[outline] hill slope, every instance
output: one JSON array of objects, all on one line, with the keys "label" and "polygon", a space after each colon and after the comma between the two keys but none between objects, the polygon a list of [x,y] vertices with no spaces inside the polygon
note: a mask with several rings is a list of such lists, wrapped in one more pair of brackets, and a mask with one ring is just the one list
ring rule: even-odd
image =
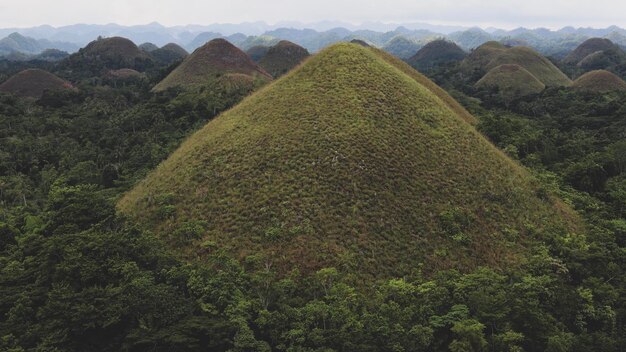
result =
[{"label": "hill slope", "polygon": [[217,245],[244,257],[248,255],[263,256],[283,271],[299,266],[304,272],[331,265],[347,265],[364,277],[382,277],[410,272],[423,262],[427,270],[445,267],[471,268],[477,265],[511,265],[524,255],[528,228],[560,227],[571,214],[552,201],[540,199],[532,180],[523,169],[507,158],[428,89],[381,56],[380,52],[350,44],[338,44],[322,51],[296,70],[248,98],[234,108],[208,123],[118,203],[119,210],[153,229],[189,255],[194,256]]},{"label": "hill slope", "polygon": [[445,63],[463,60],[467,55],[461,48],[454,43],[446,40],[436,40],[428,43],[415,54],[406,61],[413,67],[421,70]]},{"label": "hill slope", "polygon": [[492,69],[480,80],[474,85],[478,88],[488,88],[497,87],[502,95],[507,99],[511,99],[539,93],[545,89],[545,85],[529,72],[521,66],[513,64],[504,64],[496,67]]},{"label": "hill slope", "polygon": [[20,96],[36,98],[40,98],[46,90],[54,90],[71,89],[72,85],[68,82],[46,71],[38,69],[27,69],[16,74],[0,85],[0,91],[14,94]]},{"label": "hill slope", "polygon": [[262,67],[275,78],[283,75],[295,67],[303,61],[310,55],[307,49],[288,41],[283,40],[274,46],[270,47],[266,54],[260,59],[259,64]]},{"label": "hill slope", "polygon": [[224,39],[214,39],[197,49],[190,55],[173,71],[154,88],[155,91],[160,91],[171,87],[180,86],[192,86],[202,84],[209,84],[221,76],[228,74],[241,74],[270,81],[272,77],[267,72],[252,61],[248,55]]},{"label": "hill slope", "polygon": [[518,65],[524,68],[548,87],[563,86],[569,86],[573,82],[549,60],[530,48],[521,46],[512,47],[508,48],[496,42],[489,42],[474,50],[463,62],[462,67],[467,71],[484,74],[495,67],[506,64],[513,64]]},{"label": "hill slope", "polygon": [[572,87],[578,89],[597,92],[603,92],[619,90],[626,91],[626,82],[611,72],[604,70],[596,70],[584,74],[573,82]]}]

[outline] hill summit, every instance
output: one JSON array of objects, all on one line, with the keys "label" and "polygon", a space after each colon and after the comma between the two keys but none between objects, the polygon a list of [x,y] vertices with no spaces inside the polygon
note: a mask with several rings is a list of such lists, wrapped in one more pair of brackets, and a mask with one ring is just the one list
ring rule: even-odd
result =
[{"label": "hill summit", "polygon": [[626,90],[626,82],[611,72],[604,70],[596,70],[584,74],[574,81],[573,88],[589,91],[600,92],[614,91],[619,90],[623,91]]},{"label": "hill summit", "polygon": [[136,60],[146,60],[149,58],[147,54],[138,47],[129,39],[121,37],[113,37],[109,38],[101,38],[90,43],[76,54],[83,57],[93,58],[97,58],[101,60],[114,62],[121,66],[134,66]]},{"label": "hill summit", "polygon": [[327,48],[281,79],[255,93],[187,139],[167,160],[119,201],[119,210],[167,239],[184,253],[193,257],[217,247],[228,250],[242,258],[251,255],[268,261],[282,272],[297,268],[306,272],[329,266],[343,266],[362,278],[386,277],[407,274],[424,264],[424,271],[455,267],[467,270],[480,265],[499,266],[516,264],[525,254],[532,235],[547,227],[554,231],[567,228],[572,213],[567,207],[540,192],[528,173],[491,144],[444,101],[442,96],[420,82],[421,76],[409,66],[374,49],[343,42]]},{"label": "hill summit", "polygon": [[414,68],[421,70],[430,68],[440,64],[444,64],[449,62],[460,61],[464,59],[467,55],[460,47],[453,42],[442,39],[429,42],[414,55],[406,61]]},{"label": "hill summit", "polygon": [[549,60],[532,49],[528,47],[519,46],[511,47],[507,47],[497,42],[487,42],[474,50],[471,54],[466,57],[462,64],[462,69],[478,74],[480,78],[490,70],[501,65],[507,64],[512,65],[519,65],[525,69],[548,87],[567,86],[571,85],[572,81]]},{"label": "hill summit", "polygon": [[73,89],[72,85],[66,81],[49,72],[39,69],[27,69],[16,74],[0,85],[0,91],[14,94],[18,96],[37,98],[40,98],[46,90],[54,90]]},{"label": "hill summit", "polygon": [[262,67],[274,77],[276,78],[288,72],[299,64],[310,55],[307,49],[289,41],[283,40],[268,49],[267,53],[259,61],[260,66]]},{"label": "hill summit", "polygon": [[197,49],[190,55],[173,71],[154,88],[155,91],[160,91],[172,87],[178,86],[187,87],[196,85],[209,84],[225,74],[240,74],[264,80],[271,80],[272,76],[252,61],[248,55],[224,39],[214,39]]}]

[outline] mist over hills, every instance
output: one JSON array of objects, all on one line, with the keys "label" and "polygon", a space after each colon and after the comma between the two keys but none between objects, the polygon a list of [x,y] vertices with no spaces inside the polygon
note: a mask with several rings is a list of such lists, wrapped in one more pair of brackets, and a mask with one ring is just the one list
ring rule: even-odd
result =
[{"label": "mist over hills", "polygon": [[562,58],[587,39],[594,37],[610,39],[620,46],[626,46],[626,29],[615,26],[604,28],[581,28],[567,27],[557,30],[542,28],[530,29],[521,27],[511,30],[488,28],[432,25],[424,23],[391,23],[369,22],[357,25],[340,22],[326,21],[307,24],[296,22],[282,22],[270,25],[264,22],[250,22],[235,24],[190,25],[166,27],[156,22],[144,25],[126,26],[115,24],[98,25],[92,24],[80,24],[58,27],[46,25],[28,28],[0,28],[0,56],[6,56],[17,53],[36,55],[47,49],[57,49],[71,53],[100,36],[107,37],[119,36],[127,38],[138,44],[149,42],[160,47],[169,43],[175,43],[191,52],[212,39],[224,38],[244,50],[257,45],[273,46],[282,40],[288,40],[302,46],[311,52],[316,52],[327,46],[337,42],[355,39],[363,40],[378,47],[389,47],[394,48],[394,44],[410,42],[420,47],[436,39],[448,39],[468,51],[492,40],[501,41],[511,45],[521,45],[530,46],[544,55]]}]

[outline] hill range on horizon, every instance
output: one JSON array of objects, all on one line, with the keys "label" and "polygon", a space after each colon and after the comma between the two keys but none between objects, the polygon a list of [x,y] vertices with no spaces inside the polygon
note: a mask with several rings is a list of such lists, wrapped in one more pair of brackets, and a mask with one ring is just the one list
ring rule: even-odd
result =
[{"label": "hill range on horizon", "polygon": [[626,47],[626,29],[616,26],[611,26],[604,28],[577,28],[570,26],[557,29],[536,28],[532,29],[521,27],[510,30],[495,28],[432,25],[424,23],[387,23],[369,22],[358,25],[352,25],[348,23],[327,21],[307,24],[296,22],[282,22],[272,25],[262,22],[251,22],[236,24],[220,24],[173,26],[169,27],[155,22],[146,25],[124,26],[116,24],[97,25],[93,24],[79,24],[57,27],[47,25],[25,28],[0,28],[0,51],[0,57],[17,52],[33,55],[41,52],[46,49],[57,49],[71,53],[99,37],[126,37],[136,44],[151,43],[159,47],[172,43],[176,44],[191,52],[212,39],[223,38],[228,40],[245,51],[256,45],[273,46],[281,40],[288,40],[305,48],[312,54],[333,43],[355,39],[362,40],[381,48],[388,46],[391,53],[415,43],[417,49],[436,39],[446,39],[455,43],[465,50],[471,50],[488,41],[496,40],[530,46],[545,55],[563,57],[584,41],[594,37],[611,39],[617,45]]}]

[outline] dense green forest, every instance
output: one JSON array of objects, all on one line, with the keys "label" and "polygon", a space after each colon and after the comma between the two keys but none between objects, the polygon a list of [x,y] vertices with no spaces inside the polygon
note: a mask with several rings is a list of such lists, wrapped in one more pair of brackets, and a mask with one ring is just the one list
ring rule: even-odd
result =
[{"label": "dense green forest", "polygon": [[[38,101],[0,94],[0,351],[16,351],[512,351],[624,351],[626,336],[626,92],[591,93],[556,87],[516,100],[503,100],[497,91],[475,89],[456,62],[430,69],[428,75],[449,91],[479,119],[477,128],[504,152],[531,170],[547,194],[557,194],[583,216],[586,231],[564,237],[542,229],[544,241],[520,267],[500,270],[481,268],[469,271],[448,270],[426,274],[417,266],[413,274],[362,286],[350,272],[355,268],[329,267],[306,276],[296,271],[281,275],[263,256],[250,255],[241,261],[213,243],[204,243],[202,260],[182,259],[160,238],[116,213],[115,202],[178,147],[184,138],[251,93],[249,86],[203,86],[184,91],[173,89],[154,94],[149,89],[174,67],[151,71],[147,78],[129,80],[93,79],[94,67],[73,66],[71,76],[81,80],[76,91],[48,92]],[[186,223],[170,235],[181,243],[195,240],[203,230],[202,223]],[[3,63],[0,79],[20,70],[24,64]],[[450,227],[462,232],[461,221],[448,213]],[[164,199],[163,216],[170,211]]]}]

